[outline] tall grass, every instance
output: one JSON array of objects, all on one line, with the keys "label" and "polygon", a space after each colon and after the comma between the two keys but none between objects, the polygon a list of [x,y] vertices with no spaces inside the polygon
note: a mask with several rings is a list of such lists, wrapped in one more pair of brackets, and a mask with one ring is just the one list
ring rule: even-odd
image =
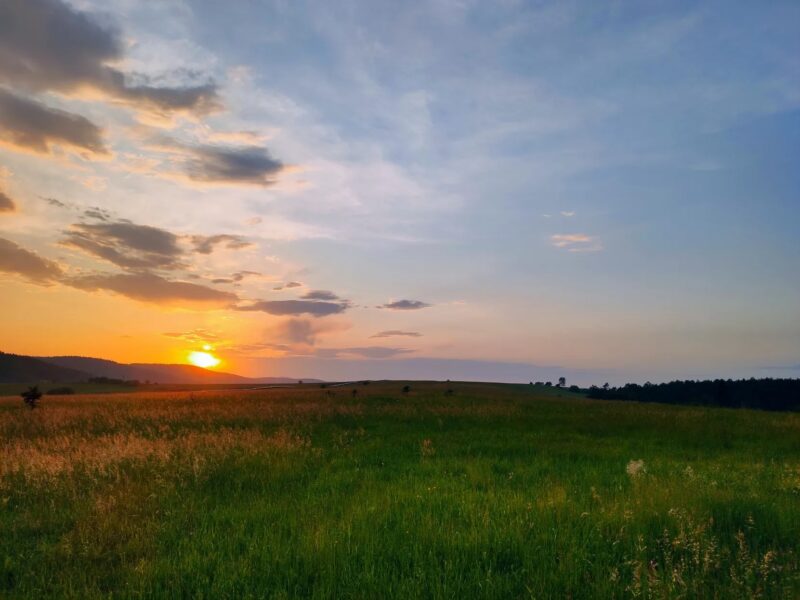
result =
[{"label": "tall grass", "polygon": [[357,397],[340,388],[333,398],[318,388],[48,397],[32,412],[17,398],[0,399],[0,597],[393,598],[700,598],[792,598],[800,596],[800,419],[799,415],[592,401],[563,392],[520,386],[414,383],[408,396],[401,393],[403,383],[360,385]]}]

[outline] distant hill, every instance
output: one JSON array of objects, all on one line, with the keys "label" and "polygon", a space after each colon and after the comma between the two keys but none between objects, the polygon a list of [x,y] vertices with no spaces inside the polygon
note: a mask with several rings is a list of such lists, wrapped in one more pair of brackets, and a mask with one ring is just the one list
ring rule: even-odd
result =
[{"label": "distant hill", "polygon": [[[175,364],[125,364],[103,359],[75,356],[33,357],[0,353],[0,383],[20,383],[42,381],[65,382],[78,382],[97,377],[144,382],[170,384],[262,384],[295,383],[298,379],[282,377],[249,378],[233,374],[209,370],[191,365]],[[313,383],[320,380],[304,380]]]},{"label": "distant hill", "polygon": [[70,356],[61,356],[57,357],[42,357],[41,360],[56,365],[89,373],[93,376],[129,380],[148,381],[152,383],[209,384],[248,384],[271,383],[295,383],[298,379],[282,377],[249,378],[229,373],[214,371],[190,365],[178,364],[158,364],[142,363],[124,364],[113,361],[88,357]]},{"label": "distant hill", "polygon": [[55,364],[39,359],[27,356],[8,354],[0,352],[0,383],[13,383],[47,381],[56,382],[73,382],[84,381],[91,377],[89,373],[70,367]]}]

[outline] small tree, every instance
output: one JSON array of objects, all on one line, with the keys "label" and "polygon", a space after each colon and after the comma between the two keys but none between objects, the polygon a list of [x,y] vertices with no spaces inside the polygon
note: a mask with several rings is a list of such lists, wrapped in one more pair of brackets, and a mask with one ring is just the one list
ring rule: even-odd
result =
[{"label": "small tree", "polygon": [[563,377],[559,377],[558,382],[558,387],[562,387],[562,388],[566,386],[566,381],[565,377],[561,376]]},{"label": "small tree", "polygon": [[21,396],[26,405],[31,409],[34,409],[42,395],[42,392],[38,388],[38,386],[32,386],[25,391],[21,393]]},{"label": "small tree", "polygon": [[409,385],[405,385],[404,387],[403,385],[402,392],[405,396],[406,395],[410,392],[411,389]]}]

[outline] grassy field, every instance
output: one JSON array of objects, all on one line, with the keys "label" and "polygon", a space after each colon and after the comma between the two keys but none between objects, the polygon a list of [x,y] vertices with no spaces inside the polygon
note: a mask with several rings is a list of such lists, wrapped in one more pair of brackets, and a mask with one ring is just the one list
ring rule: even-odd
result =
[{"label": "grassy field", "polygon": [[[44,394],[53,389],[67,387],[73,389],[76,394],[101,394],[141,392],[184,391],[229,390],[263,388],[281,385],[289,385],[296,386],[296,384],[259,384],[255,383],[241,384],[142,384],[134,386],[112,383],[96,383],[88,382],[66,383],[40,382],[30,382],[26,383],[0,383],[0,396],[17,396],[31,386],[37,386]],[[319,384],[309,384],[305,384],[305,386],[319,387]]]},{"label": "grassy field", "polygon": [[401,395],[402,382],[322,390],[317,387],[251,391],[175,392],[44,397],[40,408],[27,411],[19,398],[0,398],[0,597],[385,598],[800,598],[800,415],[595,401],[567,393],[528,386],[453,383],[454,395],[446,395],[446,384],[411,383],[411,393]]}]

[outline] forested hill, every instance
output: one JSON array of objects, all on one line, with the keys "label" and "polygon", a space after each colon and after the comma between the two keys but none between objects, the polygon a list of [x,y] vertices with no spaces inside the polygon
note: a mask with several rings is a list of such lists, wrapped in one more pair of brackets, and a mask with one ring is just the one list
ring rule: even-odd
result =
[{"label": "forested hill", "polygon": [[675,381],[661,384],[627,384],[621,387],[591,386],[588,394],[589,398],[695,405],[786,411],[800,411],[800,379],[751,379],[742,380]]}]

